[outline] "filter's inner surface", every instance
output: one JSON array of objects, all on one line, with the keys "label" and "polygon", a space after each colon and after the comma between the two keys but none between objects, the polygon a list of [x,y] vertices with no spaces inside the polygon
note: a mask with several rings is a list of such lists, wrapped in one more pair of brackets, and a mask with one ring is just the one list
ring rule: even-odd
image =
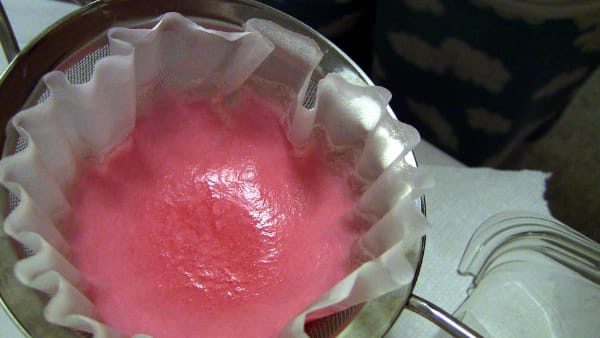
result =
[{"label": "filter's inner surface", "polygon": [[[64,72],[68,81],[74,84],[83,84],[88,82],[92,77],[94,71],[94,67],[97,61],[111,54],[110,46],[104,37],[93,43],[88,47],[68,57],[57,70]],[[306,326],[307,333],[312,337],[330,337],[349,321],[359,307],[357,306],[324,318],[312,321]],[[315,72],[308,85],[303,101],[303,106],[309,109],[314,107],[316,99],[317,84],[322,75]],[[46,88],[42,87],[32,93],[28,101],[38,105],[49,98],[49,92]],[[8,197],[9,210],[13,210],[19,203],[19,198],[10,191]],[[14,150],[15,153],[23,150],[27,147],[27,143],[23,138],[19,137]],[[34,253],[26,248],[22,251],[25,256],[30,256]],[[73,332],[77,335],[89,336],[88,334],[81,332]]]}]

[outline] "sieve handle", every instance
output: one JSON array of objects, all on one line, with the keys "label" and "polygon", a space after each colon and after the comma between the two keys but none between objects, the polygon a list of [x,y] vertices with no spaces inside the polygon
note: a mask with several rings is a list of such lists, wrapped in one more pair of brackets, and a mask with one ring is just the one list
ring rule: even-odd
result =
[{"label": "sieve handle", "polygon": [[13,31],[3,6],[0,1],[0,43],[4,51],[4,53],[8,62],[12,61],[19,52],[19,47]]},{"label": "sieve handle", "polygon": [[424,299],[413,294],[412,293],[408,300],[406,307],[408,309],[432,322],[452,336],[458,338],[484,338],[481,335],[434,304]]}]

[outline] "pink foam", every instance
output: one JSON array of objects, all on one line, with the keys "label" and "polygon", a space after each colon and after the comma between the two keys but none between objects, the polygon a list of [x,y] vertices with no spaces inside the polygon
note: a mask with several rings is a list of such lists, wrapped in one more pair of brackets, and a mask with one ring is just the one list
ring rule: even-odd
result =
[{"label": "pink foam", "polygon": [[66,232],[72,251],[71,259],[82,273],[87,287],[85,292],[96,305],[100,319],[125,334],[145,333],[158,337],[276,337],[289,321],[350,272],[350,251],[359,233],[345,217],[356,197],[346,184],[351,168],[349,163],[328,160],[323,144],[316,143],[304,158],[294,156],[274,112],[254,95],[246,91],[230,109],[214,111],[206,102],[182,103],[173,98],[163,98],[146,114],[137,120],[136,128],[129,139],[110,154],[102,164],[87,162],[70,196],[73,210]]}]

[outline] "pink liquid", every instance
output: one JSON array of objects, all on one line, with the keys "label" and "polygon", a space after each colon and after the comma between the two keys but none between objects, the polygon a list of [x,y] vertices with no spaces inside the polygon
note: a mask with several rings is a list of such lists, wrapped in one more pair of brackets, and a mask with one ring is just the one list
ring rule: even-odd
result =
[{"label": "pink liquid", "polygon": [[112,152],[102,164],[86,163],[70,197],[73,209],[66,235],[72,247],[71,259],[81,272],[87,286],[85,292],[95,304],[101,320],[125,334],[145,333],[160,337],[276,337],[289,321],[350,272],[350,251],[360,232],[345,217],[356,197],[346,184],[351,165],[327,160],[324,145],[315,143],[308,154],[301,158],[294,156],[273,111],[257,97],[246,91],[235,108],[217,113],[206,103],[181,103],[171,98],[162,99],[149,113],[138,119],[135,130],[127,141]]}]

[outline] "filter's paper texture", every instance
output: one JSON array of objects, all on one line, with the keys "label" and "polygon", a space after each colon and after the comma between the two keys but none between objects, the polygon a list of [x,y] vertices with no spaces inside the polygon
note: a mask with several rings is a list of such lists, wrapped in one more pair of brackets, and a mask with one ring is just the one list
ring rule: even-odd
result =
[{"label": "filter's paper texture", "polygon": [[44,312],[46,319],[53,323],[93,333],[94,337],[119,337],[118,333],[97,319],[94,306],[79,289],[80,274],[68,259],[69,247],[58,226],[71,212],[65,193],[76,178],[79,165],[89,157],[102,158],[125,139],[134,128],[140,107],[151,104],[157,93],[167,90],[194,97],[203,96],[216,102],[248,84],[269,89],[278,102],[285,101],[282,110],[282,124],[292,144],[300,150],[318,128],[324,130],[332,150],[354,149],[359,154],[355,173],[364,190],[355,208],[356,213],[366,217],[373,224],[357,244],[358,249],[368,260],[290,322],[281,336],[305,337],[304,324],[307,315],[334,311],[367,301],[408,284],[413,280],[415,262],[408,261],[406,253],[424,233],[429,225],[414,203],[431,183],[427,176],[404,161],[405,156],[420,140],[415,129],[394,119],[385,112],[391,94],[382,87],[352,85],[336,74],[330,74],[319,81],[315,107],[309,110],[301,105],[310,77],[323,56],[316,43],[308,38],[286,30],[271,22],[251,18],[245,25],[244,32],[222,32],[204,28],[178,14],[170,13],[162,16],[152,29],[113,28],[107,33],[112,55],[97,62],[93,77],[88,83],[77,85],[69,83],[62,72],[51,72],[42,78],[50,94],[44,102],[14,115],[7,128],[9,136],[20,137],[28,145],[24,150],[3,158],[0,164],[0,183],[20,200],[5,218],[4,231],[34,254],[20,260],[15,267],[15,274],[22,283],[51,296]]}]

